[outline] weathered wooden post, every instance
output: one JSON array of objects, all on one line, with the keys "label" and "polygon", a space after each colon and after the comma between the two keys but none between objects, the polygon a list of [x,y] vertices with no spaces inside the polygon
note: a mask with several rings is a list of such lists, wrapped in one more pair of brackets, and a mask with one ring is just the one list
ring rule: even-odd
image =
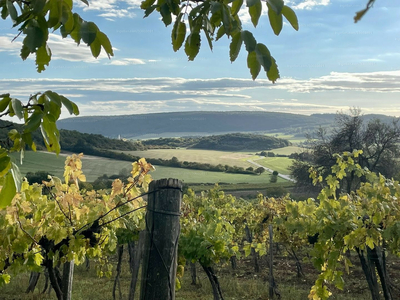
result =
[{"label": "weathered wooden post", "polygon": [[72,259],[72,261],[64,263],[63,268],[62,286],[62,290],[63,300],[71,300],[72,292],[73,275],[74,269],[74,262]]},{"label": "weathered wooden post", "polygon": [[273,228],[271,224],[269,226],[269,298],[272,299],[274,298],[274,292],[275,284],[273,274]]},{"label": "weathered wooden post", "polygon": [[141,291],[140,300],[175,300],[175,287],[177,260],[178,241],[180,232],[180,209],[182,194],[182,182],[176,179],[163,179],[150,182],[146,219],[146,235],[142,267]]}]

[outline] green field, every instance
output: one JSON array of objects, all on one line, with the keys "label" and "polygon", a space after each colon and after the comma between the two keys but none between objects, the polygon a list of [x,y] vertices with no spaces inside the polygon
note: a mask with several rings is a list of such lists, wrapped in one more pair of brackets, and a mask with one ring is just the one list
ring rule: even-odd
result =
[{"label": "green field", "polygon": [[267,158],[255,159],[253,161],[261,165],[270,169],[278,171],[280,174],[289,175],[290,173],[288,167],[292,165],[293,160],[288,158],[289,157],[265,157]]},{"label": "green field", "polygon": [[[153,179],[168,178],[176,178],[182,180],[187,183],[215,183],[219,182],[226,183],[254,183],[252,184],[268,183],[271,175],[267,172],[260,175],[234,174],[196,170],[192,170],[160,166],[156,166],[156,171],[152,172]],[[23,164],[19,165],[19,154],[14,154],[15,161],[19,166],[22,174],[24,175],[28,172],[46,171],[56,176],[62,177],[65,159],[65,154],[57,156],[50,153],[29,151],[25,153],[25,158]],[[104,174],[109,175],[118,174],[123,168],[130,169],[132,163],[125,161],[121,161],[98,157],[89,156],[82,159],[84,173],[87,177],[87,181],[93,181],[100,176]],[[279,178],[277,182],[286,182],[286,180]]]},{"label": "green field", "polygon": [[[253,160],[258,158],[258,156],[254,156],[254,151],[233,152],[209,150],[179,148],[181,149],[154,149],[142,151],[123,151],[126,153],[137,156],[151,158],[170,159],[175,156],[181,161],[205,163],[216,165],[220,164],[247,168],[249,166],[255,167],[246,160],[251,159]],[[293,153],[300,152],[302,148],[295,146],[289,146],[282,148],[277,148],[269,151],[276,154],[289,155]]]},{"label": "green field", "polygon": [[303,151],[303,148],[296,146],[289,146],[287,147],[274,149],[269,151],[272,152],[276,154],[285,155],[289,155],[293,153],[299,153]]},{"label": "green field", "polygon": [[183,161],[204,163],[208,163],[214,165],[220,164],[225,165],[242,167],[246,168],[252,165],[246,161],[246,158],[251,157],[252,153],[250,152],[237,152],[217,151],[213,150],[191,149],[179,148],[181,149],[154,149],[142,151],[123,151],[123,152],[142,157],[151,158],[170,159],[175,156],[179,161]]}]

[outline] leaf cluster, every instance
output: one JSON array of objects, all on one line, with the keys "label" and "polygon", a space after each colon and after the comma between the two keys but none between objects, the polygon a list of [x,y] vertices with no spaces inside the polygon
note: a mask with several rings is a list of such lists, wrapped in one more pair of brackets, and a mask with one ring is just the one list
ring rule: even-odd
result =
[{"label": "leaf cluster", "polygon": [[[118,242],[117,235],[123,230],[137,231],[144,226],[145,203],[141,195],[147,192],[151,176],[147,173],[154,168],[143,159],[133,164],[131,175],[128,184],[123,184],[118,178],[114,181],[111,192],[101,191],[85,191],[79,189],[79,182],[86,180],[81,171],[81,155],[74,155],[66,159],[65,175],[64,182],[56,177],[49,176],[49,181],[43,183],[48,191],[45,196],[42,192],[43,185],[36,184],[30,185],[26,180],[22,184],[21,191],[17,193],[8,207],[0,212],[0,275],[5,283],[10,274],[30,270],[40,271],[43,266],[53,265],[73,260],[78,264],[84,262],[86,256],[92,257],[104,262],[104,258],[115,250]],[[106,265],[98,271],[100,275],[109,274],[110,271]]]},{"label": "leaf cluster", "polygon": [[[113,54],[113,50],[110,42],[107,36],[101,32],[95,23],[84,21],[79,14],[73,12],[73,0],[34,0],[30,1],[16,0],[0,0],[1,19],[11,18],[14,27],[18,27],[19,34],[24,36],[20,55],[23,60],[26,60],[30,54],[35,54],[35,60],[38,72],[42,72],[49,65],[52,55],[48,42],[50,30],[53,32],[59,29],[61,36],[65,38],[69,36],[79,45],[82,41],[90,47],[93,56],[97,58],[100,53],[102,48],[110,58]],[[86,0],[80,0],[87,5],[89,4]]]},{"label": "leaf cluster", "polygon": [[[201,45],[201,33],[203,33],[211,50],[213,49],[214,42],[226,35],[231,40],[229,54],[231,62],[235,62],[244,43],[247,53],[247,65],[254,81],[260,73],[262,67],[270,81],[275,82],[279,77],[279,71],[275,60],[270,53],[269,49],[262,43],[258,43],[251,32],[243,29],[239,12],[244,4],[243,0],[224,1],[206,0],[202,1],[190,0],[183,1],[179,0],[146,0],[142,2],[141,7],[145,12],[145,18],[156,10],[160,13],[163,23],[167,26],[171,24],[173,19],[172,15],[176,16],[171,35],[173,50],[177,51],[183,46],[188,59],[192,61],[198,55]],[[292,9],[285,5],[283,0],[266,0],[266,5],[262,4],[261,0],[247,0],[246,4],[253,26],[257,26],[263,10],[267,9],[269,21],[274,33],[279,35],[283,27],[283,17],[286,18],[295,30],[299,29],[298,21],[296,15]]]}]

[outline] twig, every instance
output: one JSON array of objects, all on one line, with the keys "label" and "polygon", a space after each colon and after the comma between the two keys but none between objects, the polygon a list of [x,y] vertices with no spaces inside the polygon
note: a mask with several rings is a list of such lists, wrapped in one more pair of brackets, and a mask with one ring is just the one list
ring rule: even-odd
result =
[{"label": "twig", "polygon": [[32,239],[32,240],[36,245],[40,245],[39,244],[27,231],[23,228],[20,220],[18,214],[17,216],[17,220],[19,224],[20,228],[28,237]]},{"label": "twig", "polygon": [[147,195],[152,194],[158,191],[159,190],[155,190],[151,192],[147,192],[135,197],[124,202],[122,202],[117,206],[116,206],[110,210],[105,214],[99,217],[97,220],[98,221],[106,216],[110,213],[115,210],[121,206],[129,203],[143,196]]},{"label": "twig", "polygon": [[131,213],[144,208],[148,206],[147,205],[143,205],[145,206],[142,206],[138,208],[132,210],[123,214],[112,220],[105,223],[100,224],[99,227],[101,227],[113,222]]},{"label": "twig", "polygon": [[65,217],[66,219],[70,221],[71,226],[73,226],[73,224],[72,219],[69,218],[62,208],[61,205],[57,199],[56,195],[53,192],[52,193],[48,187],[49,192],[56,202],[58,204],[59,208]]}]

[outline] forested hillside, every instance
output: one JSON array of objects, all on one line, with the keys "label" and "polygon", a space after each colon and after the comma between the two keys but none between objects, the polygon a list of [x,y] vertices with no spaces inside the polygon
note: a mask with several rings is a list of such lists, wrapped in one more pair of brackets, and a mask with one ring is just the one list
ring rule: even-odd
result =
[{"label": "forested hillside", "polygon": [[[62,150],[64,150],[78,153],[81,152],[89,153],[93,149],[116,150],[123,150],[130,151],[143,149],[140,143],[136,143],[117,139],[113,139],[105,137],[99,134],[91,134],[83,133],[73,130],[60,130],[60,143]],[[10,143],[8,136],[8,132],[12,129],[21,130],[21,125],[6,121],[0,119],[0,142],[3,146]],[[32,135],[33,140],[36,145],[38,150],[44,150],[45,148],[42,135],[38,129]]]},{"label": "forested hillside", "polygon": [[[175,112],[173,113],[164,113],[133,115],[115,116],[99,116],[70,118],[62,120],[58,123],[60,128],[72,130],[77,130],[88,133],[102,134],[109,137],[117,137],[120,135],[127,138],[133,138],[147,135],[147,137],[170,137],[194,135],[206,135],[239,132],[254,132],[290,129],[299,131],[299,129],[308,130],[326,123],[325,118],[294,114],[269,112]],[[145,122],[146,126],[142,126]]]},{"label": "forested hillside", "polygon": [[227,151],[257,150],[267,150],[289,146],[291,143],[287,140],[277,138],[263,135],[240,133],[231,133],[233,134],[216,135],[197,138],[193,137],[187,138],[162,138],[149,140],[145,140],[141,142],[146,148],[173,148],[182,147],[196,149],[216,150]]},{"label": "forested hillside", "polygon": [[[63,119],[58,122],[59,128],[78,131],[88,133],[101,134],[108,137],[143,138],[170,137],[187,136],[191,135],[202,136],[214,134],[218,134],[240,132],[283,132],[299,136],[304,136],[304,134],[315,131],[319,126],[328,126],[334,122],[336,114],[316,114],[308,116],[304,115],[286,113],[270,112],[247,112],[243,111],[229,112],[206,112],[184,112],[162,113],[115,116],[96,116],[78,117]],[[392,118],[382,115],[364,115],[365,119],[378,118],[384,122]]]}]

